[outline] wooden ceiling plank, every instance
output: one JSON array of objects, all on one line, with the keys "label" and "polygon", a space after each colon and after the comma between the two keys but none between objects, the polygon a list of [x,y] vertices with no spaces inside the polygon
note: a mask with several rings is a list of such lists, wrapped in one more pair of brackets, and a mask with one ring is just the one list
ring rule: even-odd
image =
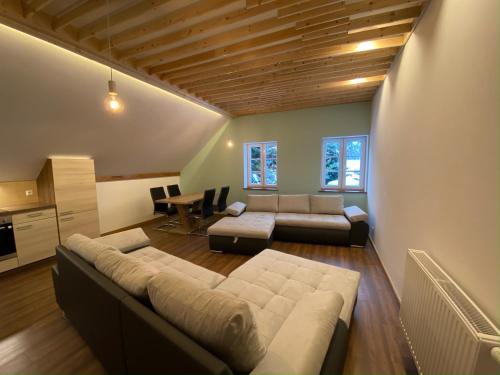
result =
[{"label": "wooden ceiling plank", "polygon": [[92,12],[105,6],[106,4],[106,0],[87,0],[68,12],[59,17],[55,17],[52,23],[52,28],[56,31],[66,26],[72,22]]},{"label": "wooden ceiling plank", "polygon": [[[317,16],[318,10],[311,10],[311,11],[295,15],[286,19],[282,19],[272,18],[261,21],[223,32],[210,37],[174,48],[165,50],[150,56],[136,60],[135,63],[138,67],[150,66],[162,63],[167,58],[169,61],[182,58],[182,55],[190,54],[191,55],[201,49],[212,48],[212,49],[221,48],[220,45],[236,39],[276,28],[290,24],[291,28],[290,33],[296,36],[302,35],[300,31],[295,30],[293,23],[305,19]],[[340,8],[336,4],[324,8],[323,12],[335,12]],[[240,48],[244,48],[246,41],[235,43],[227,47]],[[202,59],[203,52],[198,54],[197,59]]]},{"label": "wooden ceiling plank", "polygon": [[[145,13],[153,11],[159,7],[173,0],[143,0],[126,8],[113,13],[109,15],[109,28],[122,24],[140,16]],[[78,41],[83,41],[93,36],[97,33],[107,29],[108,25],[107,15],[89,23],[81,28],[78,37]]]},{"label": "wooden ceiling plank", "polygon": [[[179,78],[203,73],[220,71],[222,68],[229,72],[234,72],[239,70],[237,69],[251,68],[290,61],[309,60],[350,54],[354,54],[363,52],[358,49],[360,43],[348,43],[350,44],[339,45],[335,44],[328,48],[324,48],[316,51],[301,51],[298,46],[290,50],[278,51],[274,50],[269,53],[270,56],[259,56],[255,57],[255,53],[236,56],[235,57],[208,63],[198,66],[192,67],[188,67],[162,75],[162,80],[170,80],[174,81]],[[404,44],[404,38],[400,36],[378,40],[374,43],[373,50],[394,47],[399,47]],[[298,45],[300,43],[293,42]]]},{"label": "wooden ceiling plank", "polygon": [[278,10],[278,18],[284,18],[312,10],[313,9],[329,6],[336,3],[339,9],[345,9],[344,1],[340,0],[311,0],[302,3],[285,8]]},{"label": "wooden ceiling plank", "polygon": [[[292,80],[300,80],[331,75],[339,72],[371,69],[382,66],[388,68],[392,62],[392,57],[388,57],[370,61],[352,64],[343,64],[331,67],[326,67],[312,70],[300,71],[295,71],[291,73],[277,75],[273,74],[258,77],[258,79],[251,77],[232,81],[224,82],[223,85],[226,90],[232,89],[236,90],[245,85],[258,85],[271,82],[276,84]],[[212,85],[198,86],[187,90],[202,95],[203,95],[212,90],[219,89],[220,91],[220,84],[210,84]]]},{"label": "wooden ceiling plank", "polygon": [[[421,6],[413,7],[372,16],[364,17],[351,20],[346,24],[346,28],[348,31],[359,30],[368,27],[379,27],[382,25],[398,21],[402,21],[413,22],[421,12]],[[345,30],[345,28],[340,26],[336,25],[329,28],[308,32],[303,35],[303,40],[308,40],[331,35],[336,34]]]},{"label": "wooden ceiling plank", "polygon": [[28,4],[24,5],[24,17],[30,17],[37,13],[41,11],[53,1],[54,0],[33,0]]},{"label": "wooden ceiling plank", "polygon": [[211,71],[207,71],[197,74],[193,74],[180,77],[176,79],[171,79],[172,83],[182,88],[187,88],[191,86],[207,83],[214,83],[251,76],[256,76],[264,74],[289,70],[303,67],[307,69],[308,66],[314,67],[318,66],[335,65],[339,63],[345,63],[368,60],[374,58],[390,56],[396,55],[399,50],[398,46],[389,48],[377,49],[369,51],[353,53],[340,56],[329,56],[306,60],[295,59],[290,61],[276,61],[276,56],[266,59],[259,60],[259,64],[254,65],[245,63],[232,66],[229,71],[218,69]]},{"label": "wooden ceiling plank", "polygon": [[[408,4],[414,4],[416,0],[365,0],[345,5],[345,9],[337,14],[340,17],[348,17],[359,13],[363,13],[371,11],[375,11],[395,6],[404,6]],[[297,22],[296,29],[301,29],[315,27],[316,25],[327,24],[332,21],[331,17],[327,14],[303,21]]]}]

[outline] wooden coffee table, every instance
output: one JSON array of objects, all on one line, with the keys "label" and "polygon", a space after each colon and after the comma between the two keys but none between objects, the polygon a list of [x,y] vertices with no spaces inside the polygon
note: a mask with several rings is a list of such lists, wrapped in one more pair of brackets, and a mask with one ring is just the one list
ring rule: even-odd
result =
[{"label": "wooden coffee table", "polygon": [[179,228],[171,230],[171,232],[178,232],[184,234],[192,232],[194,228],[194,224],[193,220],[189,216],[189,206],[194,204],[203,200],[203,193],[196,193],[192,194],[185,194],[173,197],[169,197],[164,199],[157,200],[156,202],[172,204],[176,206],[178,212],[181,225],[180,230]]}]

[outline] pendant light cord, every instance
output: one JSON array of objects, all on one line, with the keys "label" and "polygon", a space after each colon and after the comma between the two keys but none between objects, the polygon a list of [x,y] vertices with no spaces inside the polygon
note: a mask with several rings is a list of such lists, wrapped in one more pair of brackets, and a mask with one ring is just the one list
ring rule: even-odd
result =
[{"label": "pendant light cord", "polygon": [[[111,63],[111,42],[110,31],[109,12],[110,12],[109,7],[109,0],[106,0],[106,25],[107,29],[108,49],[108,57]],[[110,68],[111,82],[113,79],[113,70],[111,66]]]}]

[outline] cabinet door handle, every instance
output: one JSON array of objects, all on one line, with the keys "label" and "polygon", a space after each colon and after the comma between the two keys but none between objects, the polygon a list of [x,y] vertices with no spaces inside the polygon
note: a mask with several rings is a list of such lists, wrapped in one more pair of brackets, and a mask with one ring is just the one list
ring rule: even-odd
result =
[{"label": "cabinet door handle", "polygon": [[35,213],[29,214],[27,216],[31,218],[36,217],[42,216],[43,214],[43,212],[39,212]]},{"label": "cabinet door handle", "polygon": [[19,231],[23,230],[27,230],[32,228],[32,225],[26,225],[24,226],[20,226],[15,229]]},{"label": "cabinet door handle", "polygon": [[74,217],[68,217],[60,219],[61,222],[66,222],[74,220]]},{"label": "cabinet door handle", "polygon": [[65,216],[70,215],[74,213],[74,211],[67,211],[59,213],[59,216]]}]

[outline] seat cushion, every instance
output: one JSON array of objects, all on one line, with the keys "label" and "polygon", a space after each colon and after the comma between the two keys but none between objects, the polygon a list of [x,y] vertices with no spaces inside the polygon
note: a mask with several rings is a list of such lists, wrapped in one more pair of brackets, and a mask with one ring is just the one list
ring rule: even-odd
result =
[{"label": "seat cushion", "polygon": [[344,214],[348,219],[352,223],[361,221],[368,222],[368,214],[356,206],[350,206],[345,208],[344,209]]},{"label": "seat cushion", "polygon": [[109,249],[117,251],[119,250],[107,244],[105,244],[89,238],[81,234],[76,233],[70,236],[65,240],[64,245],[65,247],[74,252],[90,264],[94,265],[97,258],[102,252]]},{"label": "seat cushion", "polygon": [[167,272],[170,270],[175,270],[191,278],[200,282],[204,285],[212,289],[226,278],[224,276],[200,266],[152,247],[147,247],[127,254],[127,256],[138,259],[149,265],[153,268],[160,272]]},{"label": "seat cushion", "polygon": [[160,273],[150,281],[148,288],[150,299],[156,311],[166,319],[218,356],[236,371],[245,372],[251,371],[260,361],[266,353],[266,347],[259,335],[258,329],[248,303],[218,290],[209,289],[201,283],[178,273]]},{"label": "seat cushion", "polygon": [[274,229],[275,221],[275,213],[257,212],[246,212],[238,217],[226,217],[220,220],[208,228],[207,233],[210,235],[251,238],[264,239],[269,239]]},{"label": "seat cushion", "polygon": [[235,202],[226,208],[226,213],[232,216],[234,216],[236,217],[241,215],[246,208],[246,204],[245,204],[241,202]]},{"label": "seat cushion", "polygon": [[[333,332],[329,330],[326,336],[327,340],[320,335],[320,331],[313,326],[318,323],[314,315],[315,306],[310,301],[311,309],[303,308],[309,303],[298,303],[303,299],[318,292],[335,292],[341,295],[344,302],[338,316],[349,326],[350,320],[357,294],[360,277],[358,272],[345,269],[272,250],[266,249],[239,267],[230,274],[227,279],[217,286],[215,290],[221,290],[247,301],[253,311],[259,331],[264,338],[268,349],[267,357],[282,361],[282,373],[286,373],[303,367],[294,358],[297,354],[296,349],[283,350],[283,337],[291,337],[303,335],[305,325],[310,325],[312,331],[318,332],[317,342],[327,347],[321,349],[325,354]],[[325,310],[331,310],[331,314],[335,317],[336,312],[337,296],[333,302],[329,297],[321,299],[325,302]],[[310,356],[314,358],[314,352],[320,350],[314,346],[303,346],[303,358]],[[297,316],[293,318],[294,324],[284,324],[293,312]],[[287,367],[287,363],[294,364],[293,368]],[[303,321],[302,325],[298,325],[297,321]],[[289,331],[281,333],[281,329]],[[311,342],[315,339],[306,338]],[[305,360],[310,363],[315,361]],[[331,302],[331,306],[326,305]]]},{"label": "seat cushion", "polygon": [[247,211],[254,212],[274,212],[274,213],[278,212],[278,194],[274,194],[270,195],[247,195]]},{"label": "seat cushion", "polygon": [[112,246],[125,253],[148,246],[151,242],[149,238],[145,233],[142,228],[136,228],[96,238],[94,240],[103,244]]},{"label": "seat cushion", "polygon": [[118,251],[104,250],[97,258],[95,262],[96,269],[109,278],[133,296],[143,300],[148,300],[147,284],[152,277],[156,275],[159,271],[137,258],[131,257]]},{"label": "seat cushion", "polygon": [[343,215],[344,203],[344,199],[342,195],[310,195],[310,212],[313,214],[324,214],[339,215]]},{"label": "seat cushion", "polygon": [[310,228],[321,228],[325,229],[350,230],[351,226],[350,222],[342,215],[311,214],[278,213],[275,219],[276,225],[283,226]]},{"label": "seat cushion", "polygon": [[301,194],[299,195],[279,195],[279,212],[294,213],[310,213],[310,200],[308,194]]}]

